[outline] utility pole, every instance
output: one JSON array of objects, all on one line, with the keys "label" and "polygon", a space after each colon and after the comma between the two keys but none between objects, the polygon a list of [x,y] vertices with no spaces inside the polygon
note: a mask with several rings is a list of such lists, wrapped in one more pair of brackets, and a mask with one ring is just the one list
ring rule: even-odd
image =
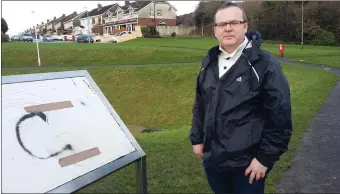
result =
[{"label": "utility pole", "polygon": [[89,45],[90,43],[90,25],[89,21],[90,23],[89,19],[88,8],[87,6],[85,7],[84,7],[86,11],[87,15],[87,23],[88,31],[87,29],[88,33],[89,39]]},{"label": "utility pole", "polygon": [[202,16],[201,21],[201,36],[204,36],[204,16]]},{"label": "utility pole", "polygon": [[154,2],[154,28],[155,32],[153,33],[156,33],[157,32],[156,27],[156,22],[155,9],[156,3],[158,3],[157,0],[152,1]]},{"label": "utility pole", "polygon": [[301,6],[302,12],[302,16],[301,25],[302,23],[301,28],[301,49],[303,49],[303,43],[304,39],[303,41],[304,35],[304,3],[302,0],[302,8]]},{"label": "utility pole", "polygon": [[[41,66],[41,63],[40,56],[38,43],[37,32],[36,24],[35,26],[35,31],[36,41],[37,51],[38,65]],[[30,11],[34,14],[32,15],[35,16],[35,12],[34,11]]]},{"label": "utility pole", "polygon": [[156,23],[155,10],[156,1],[154,1],[154,26],[156,29]]}]

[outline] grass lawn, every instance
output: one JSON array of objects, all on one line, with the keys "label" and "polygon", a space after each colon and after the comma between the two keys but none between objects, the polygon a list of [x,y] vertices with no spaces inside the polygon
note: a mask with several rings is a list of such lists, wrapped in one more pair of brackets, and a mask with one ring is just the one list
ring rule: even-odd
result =
[{"label": "grass lawn", "polygon": [[[199,68],[199,64],[195,65],[187,65],[128,67],[95,68],[88,70],[105,95],[126,124],[134,124],[163,129],[164,131],[151,134],[140,134],[135,137],[147,154],[148,192],[153,193],[191,193],[196,192],[209,193],[210,191],[204,175],[200,160],[193,155],[188,137],[188,130],[191,123],[191,111],[194,93],[194,84]],[[310,68],[282,65],[290,84],[292,97],[293,125],[293,133],[289,151],[276,165],[267,181],[266,192],[275,192],[275,183],[281,178],[281,174],[289,167],[292,158],[306,129],[310,126],[310,122],[328,95],[328,91],[333,87],[337,80],[336,76],[328,72]],[[132,165],[113,174],[81,190],[80,192],[130,193],[135,192],[135,175],[134,166]],[[69,70],[65,69],[21,70],[2,70],[4,75],[14,74]]]},{"label": "grass lawn", "polygon": [[[67,43],[41,43],[39,48],[40,52],[41,64],[44,66],[78,66],[95,65],[140,64],[166,63],[195,62],[201,61],[204,57],[205,51],[199,50],[187,50],[175,48],[167,48],[151,46],[143,47],[144,46],[139,47],[127,45],[113,44],[89,44]],[[11,43],[2,44],[2,67],[18,67],[37,66],[37,52],[35,43],[9,42]]]},{"label": "grass lawn", "polygon": [[[169,37],[167,38],[156,38],[152,39],[141,38],[118,44],[89,44],[67,43],[40,43],[40,50],[41,62],[43,66],[78,66],[99,65],[136,64],[175,63],[200,62],[204,57],[208,49],[217,44],[213,37],[198,38],[178,38],[180,37],[173,38]],[[37,58],[36,45],[33,43],[27,43],[11,42],[2,44],[2,61],[3,67],[16,67],[37,66]],[[323,63],[315,58],[308,60],[309,57],[323,56],[325,57],[334,56],[338,56],[327,61],[327,64],[334,66],[338,65],[340,54],[340,47],[315,46],[305,45],[302,51],[300,45],[285,44],[285,57],[291,60],[300,60],[301,57],[305,58],[304,61],[317,64]],[[263,49],[267,50],[277,56],[279,56],[278,49],[278,44],[263,44]]]},{"label": "grass lawn", "polygon": [[[150,46],[171,47],[189,48],[204,49],[208,49],[217,44],[217,40],[211,37],[206,37],[202,38],[198,37],[194,38],[173,38],[160,38],[148,39],[144,38],[136,39],[131,41],[120,43],[123,45],[137,45]],[[322,46],[304,45],[304,48],[302,50],[300,45],[289,44],[285,44],[285,57],[289,58],[302,57],[325,56],[340,56],[340,47],[328,46]],[[278,52],[278,48],[279,44],[271,44],[262,44],[262,48],[270,52],[276,56],[280,56]]]}]

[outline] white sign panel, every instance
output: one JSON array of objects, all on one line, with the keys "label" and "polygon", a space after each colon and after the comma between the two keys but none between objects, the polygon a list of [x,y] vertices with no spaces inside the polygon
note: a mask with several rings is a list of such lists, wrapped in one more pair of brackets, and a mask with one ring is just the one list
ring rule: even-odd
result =
[{"label": "white sign panel", "polygon": [[72,78],[65,78],[7,84],[2,85],[2,191],[6,193],[44,193],[113,161],[136,150],[111,113],[97,94],[86,77],[76,77]]}]

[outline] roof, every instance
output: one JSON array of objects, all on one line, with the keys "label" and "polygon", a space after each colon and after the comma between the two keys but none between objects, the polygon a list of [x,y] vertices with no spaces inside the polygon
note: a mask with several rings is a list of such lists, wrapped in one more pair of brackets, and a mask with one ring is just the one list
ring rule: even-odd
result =
[{"label": "roof", "polygon": [[[127,13],[129,12],[128,10],[130,6],[132,7],[135,12],[139,11],[140,10],[148,5],[154,1],[133,1],[135,2],[130,2],[129,4],[121,6],[117,4],[117,3],[105,6],[98,10],[98,8],[96,8],[90,11],[87,17],[87,14],[81,17],[82,18],[90,17],[92,16],[101,15],[108,11],[111,8],[110,12],[116,12],[116,11],[118,7],[123,10],[123,13]],[[164,0],[158,0],[157,3],[162,3],[160,2],[167,3],[177,11],[175,7],[173,6],[168,2]]]},{"label": "roof", "polygon": [[121,6],[120,7],[121,9],[125,11],[128,10],[128,9],[130,6],[135,9],[134,10],[134,11],[138,11],[143,8],[147,5],[151,3],[153,1],[134,1],[136,2],[132,2],[127,5]]},{"label": "roof", "polygon": [[[120,5],[114,7],[110,12],[116,12],[116,11],[118,8],[118,7],[123,10],[124,15],[125,13],[129,13],[129,10],[128,10],[130,6],[134,9],[133,10],[137,12],[138,11],[145,7],[147,5],[151,3],[153,1],[134,1],[136,2],[132,2],[127,5],[120,6]],[[114,13],[113,13],[113,15],[117,15]]]},{"label": "roof", "polygon": [[62,23],[66,21],[70,20],[75,17],[77,16],[77,12],[73,12],[73,13],[61,19],[60,22],[62,22]]},{"label": "roof", "polygon": [[68,22],[78,17],[83,15],[84,14],[88,12],[86,11],[81,12],[80,14],[73,16],[75,17],[70,17],[69,19],[65,20],[64,19],[64,23]]},{"label": "roof", "polygon": [[[96,7],[98,8],[93,9],[88,13],[88,17],[99,15],[102,15],[103,14],[111,8],[116,5],[119,5],[115,3],[116,4],[112,4],[105,6],[104,6],[100,8]],[[81,17],[82,18],[86,18],[87,16],[87,14]]]},{"label": "roof", "polygon": [[46,26],[50,25],[50,24],[54,25],[58,23],[60,21],[66,16],[63,15],[60,17],[50,21],[47,23],[46,22]]}]

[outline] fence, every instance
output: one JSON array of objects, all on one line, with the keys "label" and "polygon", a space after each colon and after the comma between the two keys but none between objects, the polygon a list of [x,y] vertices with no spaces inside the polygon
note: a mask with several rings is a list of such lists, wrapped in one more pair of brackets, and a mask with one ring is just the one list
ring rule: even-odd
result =
[{"label": "fence", "polygon": [[171,36],[172,33],[175,32],[177,36],[187,36],[194,35],[194,34],[196,27],[194,26],[184,26],[180,25],[178,26],[156,26],[157,30],[158,31],[160,36]]},{"label": "fence", "polygon": [[[171,36],[172,33],[175,32],[177,36],[202,36],[202,28],[203,27],[178,25],[179,26],[156,26],[158,33],[159,31],[160,36]],[[205,25],[203,28],[203,36],[213,36],[213,28],[212,24],[208,24],[210,25]]]}]

